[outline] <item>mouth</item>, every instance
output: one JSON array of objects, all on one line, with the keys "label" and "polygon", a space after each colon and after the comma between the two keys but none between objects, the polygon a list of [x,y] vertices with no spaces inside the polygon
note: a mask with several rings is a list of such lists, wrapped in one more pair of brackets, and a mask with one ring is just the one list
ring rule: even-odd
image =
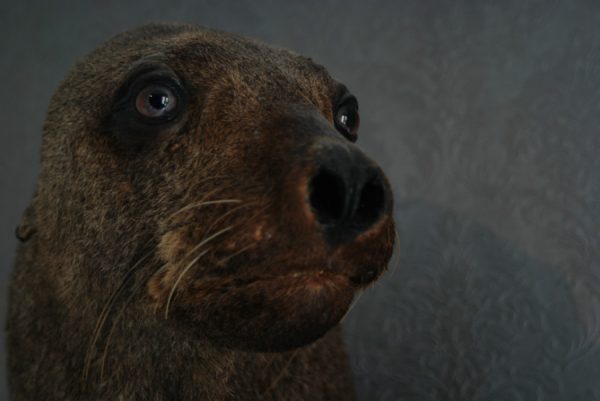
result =
[{"label": "mouth", "polygon": [[346,276],[321,270],[296,271],[275,276],[264,276],[235,281],[225,285],[221,282],[218,289],[205,282],[199,283],[193,290],[193,296],[188,305],[187,314],[193,307],[196,321],[209,322],[201,328],[214,341],[228,347],[250,349],[261,351],[282,351],[306,345],[319,338],[339,322],[353,300],[356,288]]},{"label": "mouth", "polygon": [[[270,238],[243,237],[239,234],[224,237],[211,251],[201,252],[202,258],[164,258],[167,267],[150,279],[148,290],[156,309],[174,329],[181,328],[192,336],[200,335],[223,347],[264,352],[285,351],[306,345],[321,337],[339,323],[348,310],[356,294],[378,278],[383,273],[391,255],[393,231],[392,221],[388,218],[351,242],[331,249],[317,234],[289,236],[274,235]],[[165,237],[164,245],[185,244],[185,233],[177,230],[173,238]],[[172,252],[164,252],[163,256],[176,255]],[[253,234],[257,230],[248,230]]]},{"label": "mouth", "polygon": [[307,289],[317,291],[334,286],[341,288],[346,286],[353,291],[358,291],[376,279],[385,268],[360,268],[361,274],[350,275],[342,268],[338,267],[339,265],[330,260],[326,263],[316,263],[308,265],[297,265],[284,267],[290,272],[281,274],[260,276],[252,279],[252,281],[263,282],[276,282],[282,285],[307,287]]},{"label": "mouth", "polygon": [[201,334],[217,344],[225,347],[265,352],[282,351],[304,346],[318,339],[338,323],[346,313],[358,288],[346,274],[329,271],[324,264],[312,264],[300,266],[286,266],[287,272],[276,274],[264,274],[216,276],[199,278],[191,282],[172,305],[167,323],[186,327],[191,334]]},{"label": "mouth", "polygon": [[250,282],[243,283],[242,287],[249,288],[256,286],[270,289],[269,293],[276,298],[280,296],[295,307],[301,308],[303,305],[308,308],[322,303],[325,305],[330,304],[335,302],[335,298],[340,296],[344,293],[348,293],[353,295],[358,290],[350,278],[344,274],[325,271],[324,269],[318,270],[313,269],[299,270],[293,269],[295,271],[285,274],[255,278]]}]

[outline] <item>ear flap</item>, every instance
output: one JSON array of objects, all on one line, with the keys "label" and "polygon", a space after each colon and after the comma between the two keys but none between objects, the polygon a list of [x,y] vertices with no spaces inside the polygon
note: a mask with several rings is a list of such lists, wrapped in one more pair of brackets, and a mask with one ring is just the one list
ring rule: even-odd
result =
[{"label": "ear flap", "polygon": [[33,236],[37,230],[36,225],[35,213],[35,209],[34,205],[38,194],[35,194],[33,199],[28,206],[24,212],[22,216],[21,220],[19,224],[15,230],[15,235],[17,239],[21,242],[25,242]]}]

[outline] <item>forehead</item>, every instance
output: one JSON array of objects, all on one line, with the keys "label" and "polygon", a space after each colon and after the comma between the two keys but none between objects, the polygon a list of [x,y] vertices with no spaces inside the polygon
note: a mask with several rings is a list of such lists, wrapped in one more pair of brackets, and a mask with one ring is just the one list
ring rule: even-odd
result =
[{"label": "forehead", "polygon": [[185,25],[149,25],[117,36],[106,46],[113,58],[119,54],[124,58],[118,64],[130,71],[135,65],[150,61],[159,61],[166,64],[187,80],[222,81],[225,76],[232,81],[257,88],[270,88],[274,90],[312,92],[331,97],[341,86],[330,77],[325,68],[306,57],[287,50],[269,46],[262,43],[233,34]]}]

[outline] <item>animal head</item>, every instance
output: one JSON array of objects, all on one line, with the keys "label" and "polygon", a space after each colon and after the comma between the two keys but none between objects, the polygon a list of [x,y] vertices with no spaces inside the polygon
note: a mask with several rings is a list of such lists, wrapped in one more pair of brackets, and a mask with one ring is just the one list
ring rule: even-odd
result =
[{"label": "animal head", "polygon": [[33,207],[38,235],[45,242],[57,265],[51,283],[64,302],[73,306],[89,293],[104,294],[93,299],[105,299],[131,277],[142,283],[137,300],[142,306],[139,318],[160,320],[172,330],[202,336],[216,344],[234,348],[265,351],[284,350],[309,344],[341,321],[355,295],[380,276],[390,259],[395,237],[390,186],[381,169],[356,146],[359,123],[357,98],[309,58],[232,35],[185,25],[150,25],[115,37],[76,65],[52,99],[43,137],[42,170]]}]

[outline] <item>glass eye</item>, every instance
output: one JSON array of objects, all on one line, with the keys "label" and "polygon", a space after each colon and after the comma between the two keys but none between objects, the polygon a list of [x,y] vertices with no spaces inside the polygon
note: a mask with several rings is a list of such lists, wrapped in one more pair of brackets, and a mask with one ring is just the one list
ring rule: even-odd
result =
[{"label": "glass eye", "polygon": [[149,118],[157,118],[166,116],[176,108],[177,104],[177,97],[171,89],[163,85],[151,85],[142,89],[137,95],[135,102],[136,110],[143,116]]},{"label": "glass eye", "polygon": [[338,130],[348,139],[353,142],[357,141],[357,136],[360,123],[360,119],[357,106],[352,104],[343,105],[337,110],[335,118],[335,125]]}]

